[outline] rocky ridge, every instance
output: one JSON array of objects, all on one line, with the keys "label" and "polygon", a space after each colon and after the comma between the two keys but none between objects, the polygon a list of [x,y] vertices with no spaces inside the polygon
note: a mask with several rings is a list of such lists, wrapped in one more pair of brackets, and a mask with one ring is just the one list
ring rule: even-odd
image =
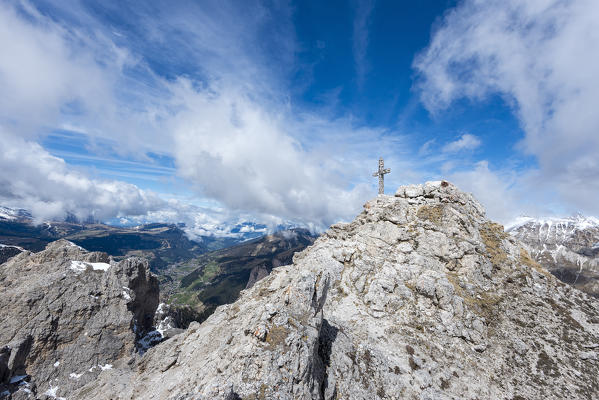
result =
[{"label": "rocky ridge", "polygon": [[140,340],[152,329],[154,313],[158,304],[158,281],[150,272],[146,261],[133,258],[116,263],[105,253],[89,252],[64,239],[48,245],[45,250],[38,253],[23,252],[1,265],[0,274],[0,396],[14,399],[66,398],[75,389],[95,379],[101,371],[109,369],[121,362],[127,362],[138,349]]},{"label": "rocky ridge", "polygon": [[295,256],[293,265],[275,268],[271,274],[243,292],[238,302],[220,307],[203,324],[193,323],[185,332],[149,350],[139,362],[102,372],[98,378],[78,390],[73,397],[83,399],[356,399],[476,399],[485,398],[518,399],[593,399],[599,391],[599,303],[588,295],[562,283],[531,259],[521,243],[486,218],[482,206],[470,196],[445,181],[399,188],[395,196],[380,196],[367,203],[363,212],[351,223],[332,226],[313,246]]},{"label": "rocky ridge", "polygon": [[599,220],[591,217],[584,217],[579,215],[571,218],[548,218],[540,219],[523,217],[518,223],[506,230],[526,245],[532,257],[546,268],[559,279],[595,297],[599,297]]}]

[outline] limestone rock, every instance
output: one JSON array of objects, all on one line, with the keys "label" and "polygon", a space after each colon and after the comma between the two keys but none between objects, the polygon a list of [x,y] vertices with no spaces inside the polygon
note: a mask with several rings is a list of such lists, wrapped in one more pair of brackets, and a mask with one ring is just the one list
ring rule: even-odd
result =
[{"label": "limestone rock", "polygon": [[599,302],[583,293],[564,284],[531,259],[520,243],[504,231],[502,226],[487,220],[480,204],[448,182],[433,182],[399,189],[395,197],[382,195],[367,203],[364,211],[351,223],[334,225],[309,248],[294,257],[294,265],[275,268],[271,274],[243,292],[237,302],[221,307],[201,325],[193,322],[185,332],[150,349],[139,362],[102,372],[97,379],[75,392],[74,399],[509,399],[593,399],[599,391],[597,349],[599,341]]},{"label": "limestone rock", "polygon": [[116,264],[105,253],[89,252],[65,240],[59,240],[48,245],[44,251],[37,253],[23,252],[2,265],[0,272],[0,382],[3,386],[0,392],[11,393],[12,398],[66,397],[74,389],[94,380],[101,371],[126,362],[135,354],[137,340],[151,330],[154,312],[158,304],[158,281],[149,271],[147,262],[137,259],[128,259]]}]

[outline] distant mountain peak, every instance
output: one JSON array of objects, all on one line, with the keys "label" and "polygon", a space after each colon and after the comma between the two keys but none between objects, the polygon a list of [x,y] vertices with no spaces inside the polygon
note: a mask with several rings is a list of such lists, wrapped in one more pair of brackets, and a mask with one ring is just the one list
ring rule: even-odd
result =
[{"label": "distant mountain peak", "polygon": [[26,210],[22,209],[5,207],[0,205],[0,220],[14,221],[18,220],[27,219],[31,219],[32,215]]},{"label": "distant mountain peak", "polygon": [[580,213],[575,214],[575,215],[563,217],[553,216],[538,217],[524,216],[520,216],[510,223],[506,225],[506,231],[511,231],[528,224],[542,226],[556,226],[566,228],[582,230],[591,227],[599,227],[599,218],[592,216],[585,216]]},{"label": "distant mountain peak", "polygon": [[599,297],[599,218],[577,214],[569,217],[546,217],[542,218],[522,217],[506,229],[511,235],[526,244],[532,257],[544,266],[559,279],[576,287],[594,296]]}]

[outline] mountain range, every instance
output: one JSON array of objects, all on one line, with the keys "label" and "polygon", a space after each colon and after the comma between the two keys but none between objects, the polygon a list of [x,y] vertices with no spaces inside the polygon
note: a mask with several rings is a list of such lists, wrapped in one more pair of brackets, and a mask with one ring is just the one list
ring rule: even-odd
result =
[{"label": "mountain range", "polygon": [[23,251],[40,251],[56,239],[64,239],[87,250],[107,253],[116,261],[137,257],[147,260],[150,268],[157,276],[161,285],[162,301],[169,305],[168,313],[176,327],[185,327],[192,321],[201,321],[209,316],[217,306],[235,301],[240,291],[268,274],[274,267],[291,263],[293,254],[314,242],[315,236],[308,230],[296,228],[280,230],[272,234],[261,235],[265,227],[247,222],[231,228],[232,237],[205,236],[190,240],[182,225],[155,223],[132,227],[115,226],[97,223],[81,223],[70,217],[71,222],[57,221],[34,224],[31,215],[27,211],[2,207],[0,211],[0,264]]},{"label": "mountain range", "polygon": [[543,219],[523,217],[512,226],[508,227],[507,231],[526,245],[532,257],[562,281],[574,286],[595,297],[599,297],[599,218],[578,216],[563,218],[543,218]]},{"label": "mountain range", "polygon": [[33,251],[43,250],[48,243],[60,239],[66,239],[91,251],[103,251],[119,259],[131,256],[139,256],[147,258],[153,271],[157,271],[173,263],[191,259],[201,254],[222,248],[261,236],[263,227],[247,222],[231,228],[232,236],[219,237],[215,236],[201,236],[190,239],[186,233],[184,225],[179,224],[154,223],[137,226],[117,226],[98,223],[80,223],[70,217],[70,221],[53,221],[36,224],[30,214],[25,210],[0,207],[0,243],[6,246],[14,246]]}]

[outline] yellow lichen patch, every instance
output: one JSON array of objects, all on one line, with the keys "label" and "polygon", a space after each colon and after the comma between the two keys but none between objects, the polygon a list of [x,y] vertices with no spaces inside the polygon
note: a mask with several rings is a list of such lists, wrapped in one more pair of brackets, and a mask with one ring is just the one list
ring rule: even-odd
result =
[{"label": "yellow lichen patch", "polygon": [[349,294],[344,288],[341,284],[341,280],[337,280],[334,287],[336,288],[340,296],[344,298],[348,296]]},{"label": "yellow lichen patch", "polygon": [[534,269],[541,274],[542,274],[549,278],[552,276],[550,273],[537,262],[533,260],[525,249],[521,248],[520,251],[520,263],[524,265],[528,266]]},{"label": "yellow lichen patch", "polygon": [[456,294],[460,296],[463,299],[464,303],[467,307],[478,315],[488,319],[492,317],[494,313],[494,307],[504,299],[501,296],[493,295],[483,292],[478,293],[475,298],[464,290],[460,285],[457,275],[453,273],[446,273],[447,279],[453,286]]},{"label": "yellow lichen patch", "polygon": [[288,328],[284,326],[279,326],[273,325],[269,330],[266,336],[265,341],[271,346],[275,346],[284,345],[289,332]]},{"label": "yellow lichen patch", "polygon": [[262,384],[260,388],[258,393],[251,394],[245,399],[249,400],[263,400],[267,399],[266,395],[268,387],[266,384]]},{"label": "yellow lichen patch", "polygon": [[417,214],[418,218],[430,221],[437,225],[441,223],[444,209],[442,205],[428,206],[430,205],[423,205],[418,209]]},{"label": "yellow lichen patch", "polygon": [[259,397],[259,399],[266,399],[266,394],[267,388],[268,388],[266,384],[262,384],[260,388]]},{"label": "yellow lichen patch", "polygon": [[486,250],[485,256],[490,260],[494,267],[500,268],[502,264],[506,262],[507,258],[507,254],[502,247],[502,242],[507,236],[503,229],[502,225],[490,222],[487,222],[481,227],[480,232],[483,243],[485,244]]},{"label": "yellow lichen patch", "polygon": [[416,292],[416,289],[414,285],[406,281],[403,282],[403,283],[405,287],[406,287],[411,291],[414,293]]},{"label": "yellow lichen patch", "polygon": [[464,297],[464,290],[459,284],[458,278],[456,274],[454,273],[446,273],[446,276],[449,282],[453,285],[455,293],[459,295],[460,297]]}]

